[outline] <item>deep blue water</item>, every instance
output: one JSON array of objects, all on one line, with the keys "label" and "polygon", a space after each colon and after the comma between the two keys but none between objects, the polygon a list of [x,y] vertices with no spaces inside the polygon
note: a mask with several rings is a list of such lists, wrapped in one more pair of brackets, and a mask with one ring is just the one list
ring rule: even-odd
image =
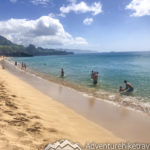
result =
[{"label": "deep blue water", "polygon": [[130,82],[135,88],[135,90],[132,96],[136,96],[141,97],[147,100],[150,100],[150,52],[132,52],[130,53],[108,53],[86,54],[77,54],[73,55],[55,56],[41,56],[35,57],[17,58],[13,58],[16,60],[20,62],[24,61],[27,65],[27,66],[39,72],[40,72],[53,75],[59,77],[61,68],[64,68],[65,72],[65,80],[66,80],[89,87],[90,89],[92,86],[92,81],[90,77],[91,70],[98,71],[100,76],[99,77],[99,83],[97,87],[97,89],[101,90],[102,89],[108,91],[115,92],[119,91],[118,90],[121,85],[125,87],[123,81],[126,80]]}]

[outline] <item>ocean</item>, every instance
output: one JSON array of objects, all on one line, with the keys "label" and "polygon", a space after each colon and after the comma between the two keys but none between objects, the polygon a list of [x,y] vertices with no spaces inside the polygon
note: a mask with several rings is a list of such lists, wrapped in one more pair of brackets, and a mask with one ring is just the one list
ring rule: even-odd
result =
[{"label": "ocean", "polygon": [[[149,113],[150,107],[150,52],[116,52],[114,53],[105,53],[83,54],[65,55],[57,56],[51,55],[53,56],[45,56],[27,57],[23,57],[13,58],[14,61],[18,61],[19,63],[23,62],[27,64],[27,67],[35,71],[48,76],[52,76],[58,79],[63,80],[60,78],[61,68],[64,68],[65,73],[65,77],[62,82],[68,82],[79,86],[87,89],[87,94],[91,95],[91,93],[96,96],[102,97],[106,99],[117,101],[126,105],[127,105],[124,101],[128,102],[128,105],[132,104],[132,108],[136,101],[136,107]],[[118,95],[119,87],[122,86],[125,88],[124,81],[125,80],[129,81],[134,87],[134,92],[128,96],[124,96]],[[91,79],[91,70],[99,72],[98,86],[93,86],[93,83]],[[88,91],[94,91],[94,93],[90,92]],[[81,89],[76,88],[77,90]]]}]

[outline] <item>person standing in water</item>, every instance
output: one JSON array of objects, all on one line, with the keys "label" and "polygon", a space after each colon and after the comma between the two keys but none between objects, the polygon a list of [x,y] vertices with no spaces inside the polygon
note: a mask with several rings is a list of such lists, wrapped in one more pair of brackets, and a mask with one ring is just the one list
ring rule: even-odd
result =
[{"label": "person standing in water", "polygon": [[62,67],[61,72],[61,77],[64,78],[64,69]]},{"label": "person standing in water", "polygon": [[91,74],[91,79],[93,79],[94,71],[92,69]]},{"label": "person standing in water", "polygon": [[94,72],[93,75],[93,84],[96,85],[98,81],[98,72]]},{"label": "person standing in water", "polygon": [[124,82],[126,86],[126,89],[125,87],[124,91],[129,92],[130,92],[134,91],[134,87],[130,84],[132,83],[130,83],[125,80],[124,81]]}]

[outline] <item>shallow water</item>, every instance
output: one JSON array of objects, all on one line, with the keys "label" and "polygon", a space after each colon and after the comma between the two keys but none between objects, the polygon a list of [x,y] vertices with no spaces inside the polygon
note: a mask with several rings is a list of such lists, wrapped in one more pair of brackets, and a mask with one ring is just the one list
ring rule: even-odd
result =
[{"label": "shallow water", "polygon": [[[26,62],[27,66],[39,72],[49,75],[49,74],[54,76],[59,77],[61,68],[64,68],[65,72],[65,80],[85,86],[89,88],[95,88],[98,90],[103,90],[115,93],[118,92],[119,85],[125,87],[123,81],[126,80],[130,82],[135,88],[134,93],[130,96],[135,97],[139,100],[150,101],[150,52],[134,52],[130,53],[120,53],[86,54],[67,55],[61,56],[41,56],[37,57],[19,58],[13,58],[20,62]],[[99,73],[99,83],[97,87],[93,87],[90,77],[91,70],[98,71]]]}]

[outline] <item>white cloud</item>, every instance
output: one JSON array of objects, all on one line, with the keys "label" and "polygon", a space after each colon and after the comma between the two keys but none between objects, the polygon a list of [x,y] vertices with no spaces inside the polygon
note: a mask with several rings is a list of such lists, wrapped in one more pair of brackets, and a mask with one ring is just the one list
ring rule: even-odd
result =
[{"label": "white cloud", "polygon": [[53,13],[49,13],[48,16],[52,18],[54,18],[56,15]]},{"label": "white cloud", "polygon": [[36,5],[40,5],[39,4],[43,5],[47,5],[50,1],[51,0],[31,0],[32,3]]},{"label": "white cloud", "polygon": [[[30,0],[28,1],[35,5],[42,5],[46,6],[50,1],[51,0]],[[10,0],[10,2],[15,3],[19,0]]]},{"label": "white cloud", "polygon": [[19,19],[10,19],[6,21],[0,21],[0,34],[4,36],[10,40],[18,44],[28,45],[29,44],[34,44],[37,46],[47,47],[51,47],[51,45],[86,45],[87,43],[85,39],[81,37],[77,37],[73,38],[72,35],[71,35],[64,30],[63,26],[58,19],[53,18],[49,16],[43,16],[35,20]]},{"label": "white cloud", "polygon": [[79,2],[81,3],[76,3],[75,1],[73,2],[67,6],[64,6],[60,7],[60,10],[61,14],[66,14],[71,12],[72,11],[76,13],[84,13],[91,12],[93,16],[94,15],[97,15],[102,12],[102,6],[100,2],[95,2],[90,6],[89,6],[83,1]]},{"label": "white cloud", "polygon": [[10,0],[10,2],[15,3],[18,1],[16,0]]},{"label": "white cloud", "polygon": [[131,3],[126,6],[126,9],[129,9],[134,11],[134,13],[130,16],[141,16],[150,15],[150,0],[132,0]]},{"label": "white cloud", "polygon": [[93,18],[85,18],[83,21],[84,24],[87,25],[91,25],[93,21]]}]

